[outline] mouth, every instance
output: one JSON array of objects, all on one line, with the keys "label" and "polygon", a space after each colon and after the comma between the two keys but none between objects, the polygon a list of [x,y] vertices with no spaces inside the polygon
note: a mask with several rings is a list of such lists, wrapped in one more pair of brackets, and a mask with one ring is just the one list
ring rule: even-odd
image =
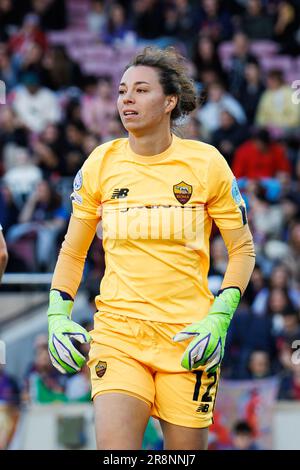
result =
[{"label": "mouth", "polygon": [[128,119],[132,119],[139,114],[136,111],[132,110],[125,110],[127,111],[123,111],[123,116],[126,120]]}]

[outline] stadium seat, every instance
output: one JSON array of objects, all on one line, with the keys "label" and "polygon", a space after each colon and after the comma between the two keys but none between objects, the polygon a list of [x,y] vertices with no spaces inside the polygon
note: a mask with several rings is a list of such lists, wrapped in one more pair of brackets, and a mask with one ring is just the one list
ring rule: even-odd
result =
[{"label": "stadium seat", "polygon": [[260,40],[258,41],[252,41],[250,47],[251,52],[258,57],[259,60],[262,57],[268,57],[274,55],[278,52],[278,46],[275,42],[266,40]]}]

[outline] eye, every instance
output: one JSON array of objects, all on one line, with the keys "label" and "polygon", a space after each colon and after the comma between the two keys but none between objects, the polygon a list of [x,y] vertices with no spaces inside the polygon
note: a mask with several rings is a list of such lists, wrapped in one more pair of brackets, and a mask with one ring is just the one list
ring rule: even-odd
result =
[{"label": "eye", "polygon": [[141,93],[146,92],[147,92],[147,90],[138,88],[137,91],[138,93],[143,92]]},{"label": "eye", "polygon": [[121,95],[125,93],[125,90],[119,90],[118,94],[119,92],[119,95]]}]

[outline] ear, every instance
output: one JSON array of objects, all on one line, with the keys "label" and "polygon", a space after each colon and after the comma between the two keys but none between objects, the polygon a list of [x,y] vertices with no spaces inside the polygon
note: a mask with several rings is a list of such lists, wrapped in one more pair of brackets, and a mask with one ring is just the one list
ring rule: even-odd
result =
[{"label": "ear", "polygon": [[176,106],[178,101],[178,97],[175,95],[171,95],[166,97],[165,105],[165,109],[166,113],[171,113],[172,111]]}]

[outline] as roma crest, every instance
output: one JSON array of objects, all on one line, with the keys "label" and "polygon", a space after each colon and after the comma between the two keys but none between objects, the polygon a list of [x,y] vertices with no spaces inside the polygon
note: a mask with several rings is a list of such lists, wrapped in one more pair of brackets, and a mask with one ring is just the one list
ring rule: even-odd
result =
[{"label": "as roma crest", "polygon": [[191,197],[193,189],[191,185],[188,184],[183,181],[181,181],[181,182],[173,186],[173,192],[177,200],[183,205],[187,203]]},{"label": "as roma crest", "polygon": [[107,367],[107,362],[103,361],[99,361],[95,367],[95,369],[96,373],[99,378],[103,377],[104,373],[105,374]]}]

